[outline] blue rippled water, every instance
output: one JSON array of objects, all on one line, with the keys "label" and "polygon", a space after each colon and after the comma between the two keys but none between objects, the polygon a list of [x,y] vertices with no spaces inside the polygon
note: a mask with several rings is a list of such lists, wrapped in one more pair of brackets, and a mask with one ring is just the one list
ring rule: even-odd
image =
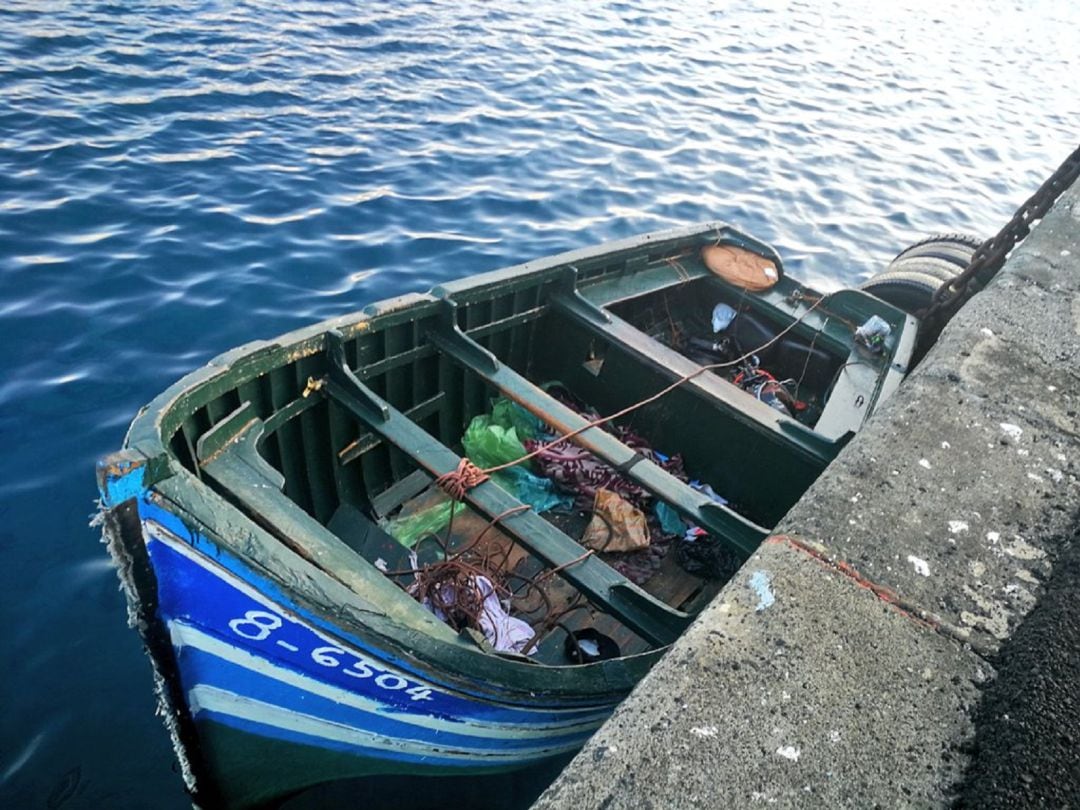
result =
[{"label": "blue rippled water", "polygon": [[794,274],[829,289],[859,281],[879,269],[904,245],[934,230],[992,233],[1076,144],[1080,11],[1055,2],[751,2],[734,7],[665,1],[596,3],[326,2],[5,3],[0,15],[0,308],[5,360],[0,386],[0,433],[5,451],[0,493],[0,611],[4,673],[0,681],[0,804],[10,807],[182,807],[187,804],[153,705],[150,676],[105,553],[86,522],[94,506],[93,461],[118,445],[135,410],[176,378],[231,346],[359,308],[366,302],[542,255],[660,228],[719,217],[776,245]]}]

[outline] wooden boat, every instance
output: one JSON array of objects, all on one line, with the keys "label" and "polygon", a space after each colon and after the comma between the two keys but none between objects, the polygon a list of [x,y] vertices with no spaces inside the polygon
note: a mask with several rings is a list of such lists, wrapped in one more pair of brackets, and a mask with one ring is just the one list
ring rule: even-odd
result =
[{"label": "wooden boat", "polygon": [[[190,793],[199,805],[257,806],[331,780],[380,774],[469,775],[516,769],[577,750],[724,583],[684,571],[669,553],[640,587],[597,554],[587,554],[566,524],[528,508],[493,479],[467,490],[464,510],[436,547],[406,549],[385,532],[387,518],[423,498],[432,479],[458,469],[465,427],[501,395],[561,435],[590,423],[547,383],[608,414],[672,388],[622,420],[729,501],[727,506],[623,442],[610,426],[586,428],[571,441],[712,538],[717,547],[743,561],[902,378],[917,324],[912,317],[865,292],[847,289],[824,297],[786,276],[775,250],[724,224],[710,223],[560,255],[375,304],[351,315],[229,351],[170,387],[136,416],[121,450],[98,463],[107,538],[154,669],[162,707]],[[505,605],[536,634],[526,651],[500,651],[474,628],[453,629],[408,593],[423,566],[479,548],[503,578]],[[796,378],[807,413],[785,413],[702,366],[680,336],[699,331],[719,302],[731,306],[744,348],[760,347],[759,360],[779,378]],[[710,246],[732,247],[777,271],[770,288],[754,293],[711,272],[701,252]],[[875,315],[889,325],[889,335],[869,350],[854,339],[855,330]]]}]

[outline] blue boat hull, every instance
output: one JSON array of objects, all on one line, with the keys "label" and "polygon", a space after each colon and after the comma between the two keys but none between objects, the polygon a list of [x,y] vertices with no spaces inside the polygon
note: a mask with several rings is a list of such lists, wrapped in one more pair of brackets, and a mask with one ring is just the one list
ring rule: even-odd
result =
[{"label": "blue boat hull", "polygon": [[[499,699],[488,683],[449,682],[444,674],[426,671],[400,653],[340,629],[287,596],[282,588],[151,500],[138,499],[138,518],[152,580],[134,583],[140,604],[155,606],[149,622],[169,639],[169,655],[153,655],[160,679],[167,710],[176,716],[174,737],[193,792],[199,797],[201,771],[218,792],[229,791],[203,803],[258,804],[258,797],[280,795],[279,782],[293,789],[334,779],[385,774],[439,775],[492,773],[523,768],[577,751],[611,712],[622,694],[578,706],[563,701]],[[283,757],[299,765],[289,774],[279,773]],[[188,728],[187,744],[177,729]]]}]

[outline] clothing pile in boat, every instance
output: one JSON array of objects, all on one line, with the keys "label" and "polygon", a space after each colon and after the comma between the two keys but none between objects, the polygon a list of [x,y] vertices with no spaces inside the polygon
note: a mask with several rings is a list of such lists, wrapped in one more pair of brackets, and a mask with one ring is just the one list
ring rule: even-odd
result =
[{"label": "clothing pile in boat", "polygon": [[712,537],[696,526],[687,531],[684,541],[677,544],[675,550],[676,560],[685,571],[708,579],[725,581],[733,576],[741,565],[741,560],[737,554],[725,544]]},{"label": "clothing pile in boat", "polygon": [[[639,586],[654,576],[674,542],[681,551],[674,559],[689,572],[707,578],[729,577],[726,553],[739,564],[721,541],[713,543],[705,531],[682,518],[677,511],[591,452],[570,442],[557,442],[559,434],[517,404],[500,398],[494,402],[490,417],[476,417],[467,432],[476,432],[480,425],[494,425],[523,438],[523,451],[508,447],[505,452],[479,456],[479,460],[490,466],[540,450],[531,462],[539,476],[526,475],[554,484],[557,492],[573,498],[573,503],[543,504],[554,523],[574,535],[570,513],[576,509],[579,518],[589,521],[583,531],[578,527],[582,544],[599,552],[606,563]],[[626,426],[606,424],[604,428],[646,460],[652,461],[670,474],[724,506],[729,502],[705,483],[689,479],[680,454],[667,455],[653,448],[644,438]],[[587,420],[596,422],[601,415],[557,383],[546,386],[547,393]],[[478,442],[474,436],[472,449],[466,442],[466,449],[476,451]],[[701,561],[702,557],[716,558],[716,562]],[[469,452],[473,462],[478,462],[478,455]]]},{"label": "clothing pile in boat", "polygon": [[480,575],[466,577],[463,582],[439,582],[425,593],[420,593],[415,584],[412,590],[415,597],[439,619],[459,630],[475,624],[495,650],[508,652],[520,652],[526,649],[534,634],[532,627],[526,622],[510,615],[508,611],[509,605],[502,602],[490,578]]},{"label": "clothing pile in boat", "polygon": [[[525,441],[525,447],[530,452],[541,450],[534,460],[542,475],[556,484],[562,490],[576,496],[580,505],[591,505],[599,489],[616,493],[640,508],[651,500],[651,494],[624,475],[583,448],[568,442],[552,444],[558,437],[545,424],[544,429],[536,438]],[[613,435],[643,458],[655,463],[681,481],[688,481],[681,455],[667,456],[653,449],[645,439],[627,427],[609,425],[605,426]],[[590,422],[601,418],[599,413],[579,401],[561,387],[551,387],[547,392]]]},{"label": "clothing pile in boat", "polygon": [[[541,451],[534,459],[540,473],[575,498],[575,505],[581,510],[591,509],[592,517],[582,537],[583,545],[599,550],[607,563],[636,584],[643,584],[654,576],[674,542],[691,542],[690,531],[705,532],[686,521],[671,507],[613,467],[586,450],[569,442],[552,444],[559,437],[545,425],[536,437],[524,443],[528,452]],[[708,485],[688,479],[681,454],[667,455],[650,446],[646,440],[629,428],[608,423],[603,427],[642,457],[653,462],[672,475],[722,504],[728,503]],[[596,421],[601,415],[558,385],[547,386],[548,393],[587,420]]]},{"label": "clothing pile in boat", "polygon": [[[494,400],[491,411],[473,418],[461,440],[470,461],[484,469],[516,461],[530,452],[541,450],[532,460],[508,468],[492,475],[499,485],[602,556],[605,561],[633,583],[641,585],[654,576],[673,545],[706,544],[705,532],[684,519],[672,508],[618,470],[571,442],[558,443],[554,430],[514,402],[501,398]],[[423,588],[414,583],[410,593],[441,619],[457,629],[468,627],[481,631],[491,645],[501,651],[523,651],[533,636],[528,624],[510,615],[510,605],[502,603],[492,582],[507,572],[489,569],[490,578],[474,567],[467,577],[453,569],[453,558],[440,562],[455,578],[451,583],[433,579]],[[405,511],[384,524],[387,532],[403,545],[413,549],[424,537],[437,536],[450,524],[451,516],[467,508],[442,496],[418,511]],[[607,429],[643,458],[652,461],[669,473],[722,504],[727,502],[706,484],[689,480],[680,455],[666,455],[652,448],[645,439],[627,427],[607,425]],[[549,393],[591,422],[601,416],[559,386],[550,386]],[[675,559],[692,573],[709,577],[711,569],[697,561],[698,551],[676,554]],[[434,568],[424,566],[416,581],[436,575]]]}]

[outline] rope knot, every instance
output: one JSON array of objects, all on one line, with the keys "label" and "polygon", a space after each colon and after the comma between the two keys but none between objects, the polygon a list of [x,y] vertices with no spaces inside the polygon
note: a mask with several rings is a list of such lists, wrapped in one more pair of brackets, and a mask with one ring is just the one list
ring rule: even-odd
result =
[{"label": "rope knot", "polygon": [[489,479],[489,475],[466,458],[462,458],[456,469],[440,476],[435,481],[436,485],[444,491],[453,501],[463,501],[467,491]]}]

